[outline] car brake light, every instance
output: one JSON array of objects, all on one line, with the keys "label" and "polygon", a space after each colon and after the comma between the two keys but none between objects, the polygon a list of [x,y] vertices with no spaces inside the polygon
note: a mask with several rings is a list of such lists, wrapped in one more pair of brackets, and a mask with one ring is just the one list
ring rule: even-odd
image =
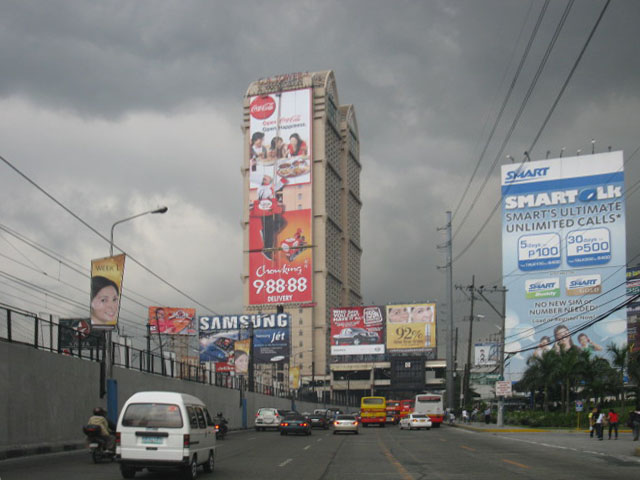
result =
[{"label": "car brake light", "polygon": [[339,423],[340,422],[336,421],[335,420],[334,425],[339,425]]},{"label": "car brake light", "polygon": [[116,445],[120,445],[121,443],[121,432],[116,432],[116,437],[115,439]]},{"label": "car brake light", "polygon": [[306,427],[308,425],[306,423],[302,423],[301,425],[302,427]]},{"label": "car brake light", "polygon": [[358,425],[358,421],[355,421],[354,424],[355,425],[357,426]]},{"label": "car brake light", "polygon": [[215,425],[215,428],[216,432],[220,430],[220,426],[219,425]]},{"label": "car brake light", "polygon": [[190,444],[190,435],[188,434],[184,434],[183,437],[183,448],[189,448]]},{"label": "car brake light", "polygon": [[285,422],[281,423],[281,426],[289,426],[289,423]]}]

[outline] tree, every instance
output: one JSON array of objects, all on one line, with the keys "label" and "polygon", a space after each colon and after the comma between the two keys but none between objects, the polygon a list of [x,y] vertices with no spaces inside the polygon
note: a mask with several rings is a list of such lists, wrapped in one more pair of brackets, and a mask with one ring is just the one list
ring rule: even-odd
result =
[{"label": "tree", "polygon": [[532,355],[527,361],[528,367],[523,376],[524,381],[522,385],[535,391],[538,388],[542,388],[544,396],[543,401],[543,407],[544,411],[549,411],[549,394],[551,385],[553,385],[558,377],[557,373],[558,371],[557,367],[559,358],[555,350],[548,350],[540,356]]},{"label": "tree", "polygon": [[627,345],[618,346],[618,345],[612,342],[607,347],[607,352],[611,354],[613,366],[618,369],[617,388],[620,396],[622,413],[624,413],[625,398],[624,383],[624,370],[627,364],[628,354],[629,351]]},{"label": "tree", "polygon": [[571,394],[583,376],[587,365],[585,356],[576,348],[570,348],[566,351],[562,345],[560,351],[557,355],[558,359],[555,374],[558,380],[561,384],[561,400],[564,406],[565,413],[569,413],[570,409]]}]

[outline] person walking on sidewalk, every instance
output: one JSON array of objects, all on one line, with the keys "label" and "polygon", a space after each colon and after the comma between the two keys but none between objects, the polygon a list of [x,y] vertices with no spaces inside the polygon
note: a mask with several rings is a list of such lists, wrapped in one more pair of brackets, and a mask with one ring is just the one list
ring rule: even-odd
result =
[{"label": "person walking on sidewalk", "polygon": [[469,422],[468,412],[466,408],[462,410],[462,419],[464,424],[470,423]]},{"label": "person walking on sidewalk", "polygon": [[489,406],[488,405],[484,412],[485,419],[485,423],[488,424],[490,423],[491,417],[491,407]]},{"label": "person walking on sidewalk", "polygon": [[596,418],[595,422],[596,432],[598,439],[599,440],[603,440],[603,431],[604,415],[605,414],[600,411],[599,407],[594,415]]},{"label": "person walking on sidewalk", "polygon": [[593,438],[595,427],[595,422],[596,418],[595,415],[597,410],[595,407],[589,412],[588,416],[589,424],[590,438]]},{"label": "person walking on sidewalk", "polygon": [[618,438],[618,425],[619,419],[618,414],[613,410],[615,409],[610,409],[608,415],[608,426],[609,424],[608,433],[608,438],[610,441],[611,437],[612,431],[613,429],[615,432],[615,440],[619,439]]}]

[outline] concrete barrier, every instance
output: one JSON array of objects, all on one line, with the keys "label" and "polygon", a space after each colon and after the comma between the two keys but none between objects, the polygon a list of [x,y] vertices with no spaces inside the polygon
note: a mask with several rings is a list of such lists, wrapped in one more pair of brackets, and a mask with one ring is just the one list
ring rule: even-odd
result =
[{"label": "concrete barrier", "polygon": [[[31,346],[0,341],[0,454],[0,459],[30,454],[76,449],[84,446],[83,427],[95,406],[106,406],[106,398],[100,399],[100,365],[96,362],[39,350]],[[118,410],[132,394],[139,391],[177,391],[194,395],[205,401],[212,416],[221,411],[228,420],[230,429],[243,429],[243,414],[248,428],[253,428],[253,420],[258,409],[264,407],[290,409],[294,406],[300,412],[332,406],[275,397],[187,381],[116,367],[113,373],[118,385]]]}]

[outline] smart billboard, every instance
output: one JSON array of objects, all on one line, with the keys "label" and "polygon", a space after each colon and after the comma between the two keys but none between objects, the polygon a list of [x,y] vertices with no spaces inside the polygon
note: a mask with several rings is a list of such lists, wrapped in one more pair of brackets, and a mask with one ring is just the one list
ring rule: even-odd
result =
[{"label": "smart billboard", "polygon": [[250,97],[249,116],[249,201],[250,205],[249,222],[249,305],[312,302],[312,286],[313,258],[310,246],[312,237],[312,92],[309,88]]},{"label": "smart billboard", "polygon": [[331,355],[341,356],[348,355],[368,355],[385,353],[384,320],[384,307],[378,306],[334,308],[331,312]]},{"label": "smart billboard", "polygon": [[386,305],[386,341],[387,351],[396,353],[407,352],[431,352],[435,354],[436,348],[436,303],[422,303],[418,304]]},{"label": "smart billboard", "polygon": [[550,348],[582,348],[599,355],[605,353],[606,345],[612,342],[621,345],[627,340],[625,310],[609,313],[611,309],[624,301],[626,265],[624,179],[622,151],[507,165],[502,167],[502,238],[503,282],[507,289],[506,306],[505,354],[513,354],[504,375],[509,380],[518,380],[526,367],[526,360],[532,354],[538,355]]},{"label": "smart billboard", "polygon": [[235,371],[239,373],[245,370],[244,365],[238,369],[235,368],[235,357],[245,356],[249,354],[249,343],[252,338],[253,364],[265,363],[288,362],[290,355],[290,316],[287,312],[277,314],[239,314],[200,316],[198,320],[200,351],[200,362],[216,362],[216,371]]}]

